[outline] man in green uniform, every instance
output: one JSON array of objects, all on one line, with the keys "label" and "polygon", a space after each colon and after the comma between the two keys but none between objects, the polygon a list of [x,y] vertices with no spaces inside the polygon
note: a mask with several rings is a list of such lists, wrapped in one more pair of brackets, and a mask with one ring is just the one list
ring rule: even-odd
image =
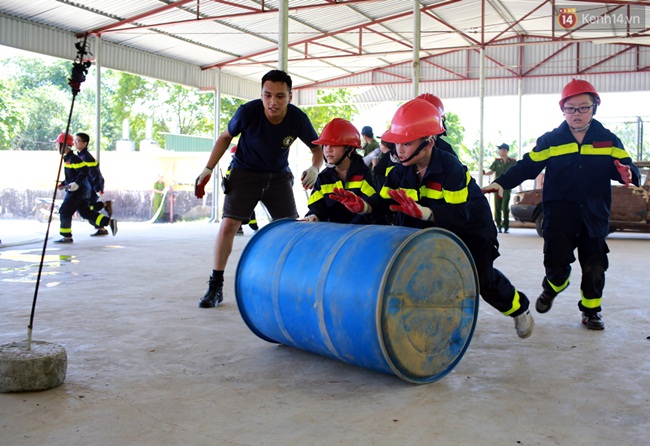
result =
[{"label": "man in green uniform", "polygon": [[[509,205],[511,190],[509,189],[504,189],[502,198],[495,193],[495,221],[499,232],[509,233]],[[488,172],[484,172],[485,175],[490,175],[495,174],[495,179],[497,179],[516,164],[516,159],[508,157],[509,145],[504,143],[498,146],[499,152],[499,157],[494,160],[490,167]]]}]

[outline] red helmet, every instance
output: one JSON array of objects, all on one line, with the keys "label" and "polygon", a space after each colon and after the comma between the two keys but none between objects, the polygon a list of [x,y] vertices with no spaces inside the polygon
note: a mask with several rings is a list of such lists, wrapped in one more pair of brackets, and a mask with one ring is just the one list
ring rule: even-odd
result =
[{"label": "red helmet", "polygon": [[334,118],[324,127],[319,139],[312,141],[314,144],[336,146],[348,146],[361,148],[360,135],[354,124],[342,118]]},{"label": "red helmet", "polygon": [[573,96],[581,94],[589,94],[593,96],[595,101],[596,105],[600,105],[600,98],[593,85],[585,80],[580,80],[574,78],[564,87],[562,93],[562,97],[559,103],[561,108],[563,108],[565,100]]},{"label": "red helmet", "polygon": [[55,141],[55,142],[60,143],[64,143],[65,140],[67,146],[71,146],[74,145],[74,140],[72,135],[71,134],[67,134],[67,140],[66,138],[66,134],[65,132],[61,132],[60,134]]},{"label": "red helmet", "polygon": [[394,143],[403,143],[415,140],[424,137],[441,134],[445,130],[442,124],[439,109],[427,101],[423,99],[416,98],[400,106],[393,117],[388,131],[382,135],[382,139]]},{"label": "red helmet", "polygon": [[445,117],[445,113],[444,106],[442,100],[438,97],[430,93],[423,93],[416,98],[419,99],[423,99],[427,101],[433,105],[437,108],[441,117]]}]

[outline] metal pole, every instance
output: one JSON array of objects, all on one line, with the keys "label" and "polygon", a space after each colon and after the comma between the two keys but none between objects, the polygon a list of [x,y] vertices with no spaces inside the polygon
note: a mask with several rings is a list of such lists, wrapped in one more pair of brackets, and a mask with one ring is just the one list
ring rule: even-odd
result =
[{"label": "metal pole", "polygon": [[523,79],[520,78],[518,82],[518,157],[517,160],[522,158],[522,109],[523,85]]},{"label": "metal pole", "polygon": [[101,37],[98,35],[95,36],[95,57],[96,81],[95,120],[95,137],[96,159],[99,164],[100,160],[101,134]]},{"label": "metal pole", "polygon": [[[214,108],[214,141],[216,142],[220,134],[221,84],[221,70],[219,67],[215,72],[215,83]],[[218,171],[219,173],[219,162],[213,170],[212,179],[213,190],[211,208],[211,215],[210,222],[219,223],[219,197],[221,192],[219,186]]]},{"label": "metal pole", "polygon": [[287,72],[288,64],[288,0],[281,0],[278,5],[279,11],[279,22],[278,45],[278,69]]},{"label": "metal pole", "polygon": [[481,187],[483,184],[483,169],[484,147],[484,111],[485,89],[485,48],[481,48],[480,55],[480,68],[479,91],[479,95],[480,105],[479,110],[480,114],[479,139],[479,149],[478,172]]},{"label": "metal pole", "polygon": [[[87,32],[82,43],[77,43],[76,47],[78,50],[77,55],[73,64],[72,74],[67,83],[72,87],[72,99],[65,131],[64,142],[58,144],[67,144],[71,120],[76,97],[80,90],[81,83],[85,81],[90,62],[84,61],[84,58],[87,54]],[[31,351],[32,334],[37,300],[40,283],[51,223],[54,206],[60,177],[61,170],[63,163],[64,151],[59,145],[60,157],[52,199],[46,232],[45,234],[36,282],[27,334],[26,349]]]},{"label": "metal pole", "polygon": [[415,98],[419,95],[420,70],[420,60],[419,56],[421,41],[421,21],[420,4],[419,0],[414,0],[413,5],[413,43],[412,66],[412,97]]}]

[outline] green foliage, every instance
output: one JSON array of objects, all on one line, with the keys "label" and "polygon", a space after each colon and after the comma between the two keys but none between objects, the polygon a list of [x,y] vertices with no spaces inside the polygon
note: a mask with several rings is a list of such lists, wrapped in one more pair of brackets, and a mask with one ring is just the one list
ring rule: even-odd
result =
[{"label": "green foliage", "polygon": [[18,134],[20,134],[24,125],[23,119],[23,114],[17,112],[20,108],[21,104],[12,97],[13,82],[0,82],[0,150],[6,150],[10,149],[12,143]]},{"label": "green foliage", "polygon": [[634,161],[650,159],[650,140],[647,136],[648,132],[645,131],[646,135],[641,135],[641,138],[639,138],[640,125],[635,121],[630,121],[626,122],[621,122],[610,125],[603,122],[603,124],[619,137],[625,148],[628,153]]},{"label": "green foliage", "polygon": [[317,133],[320,134],[325,125],[335,118],[340,118],[350,120],[352,116],[358,113],[357,107],[352,103],[353,93],[348,89],[343,88],[341,89],[317,90],[317,101],[319,105],[315,106],[301,108],[309,117]]}]

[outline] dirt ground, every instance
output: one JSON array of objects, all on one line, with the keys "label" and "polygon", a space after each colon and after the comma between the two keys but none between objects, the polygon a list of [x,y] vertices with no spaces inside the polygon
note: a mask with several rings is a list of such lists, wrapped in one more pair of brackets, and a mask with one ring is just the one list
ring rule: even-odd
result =
[{"label": "dirt ground", "polygon": [[[581,326],[578,309],[580,268],[575,264],[571,284],[546,315],[535,314],[536,328],[527,340],[518,339],[512,322],[481,300],[477,327],[466,354],[450,374],[431,384],[415,385],[388,375],[262,340],[252,333],[241,319],[234,296],[234,272],[243,247],[253,238],[250,229],[238,238],[226,273],[226,301],[215,310],[196,307],[210,273],[217,223],[122,224],[117,237],[91,238],[92,227],[74,222],[74,245],[48,245],[38,296],[33,339],[61,344],[69,354],[65,384],[43,392],[0,394],[0,444],[8,446],[136,445],[434,445],[635,445],[650,444],[650,317],[648,262],[650,234],[614,234],[607,240],[611,251],[604,301],[605,331],[590,331]],[[0,229],[0,337],[0,344],[25,340],[46,224],[1,220]],[[517,228],[499,236],[502,254],[495,264],[534,302],[543,277],[542,242],[533,229]],[[59,237],[54,224],[50,236]]]}]

